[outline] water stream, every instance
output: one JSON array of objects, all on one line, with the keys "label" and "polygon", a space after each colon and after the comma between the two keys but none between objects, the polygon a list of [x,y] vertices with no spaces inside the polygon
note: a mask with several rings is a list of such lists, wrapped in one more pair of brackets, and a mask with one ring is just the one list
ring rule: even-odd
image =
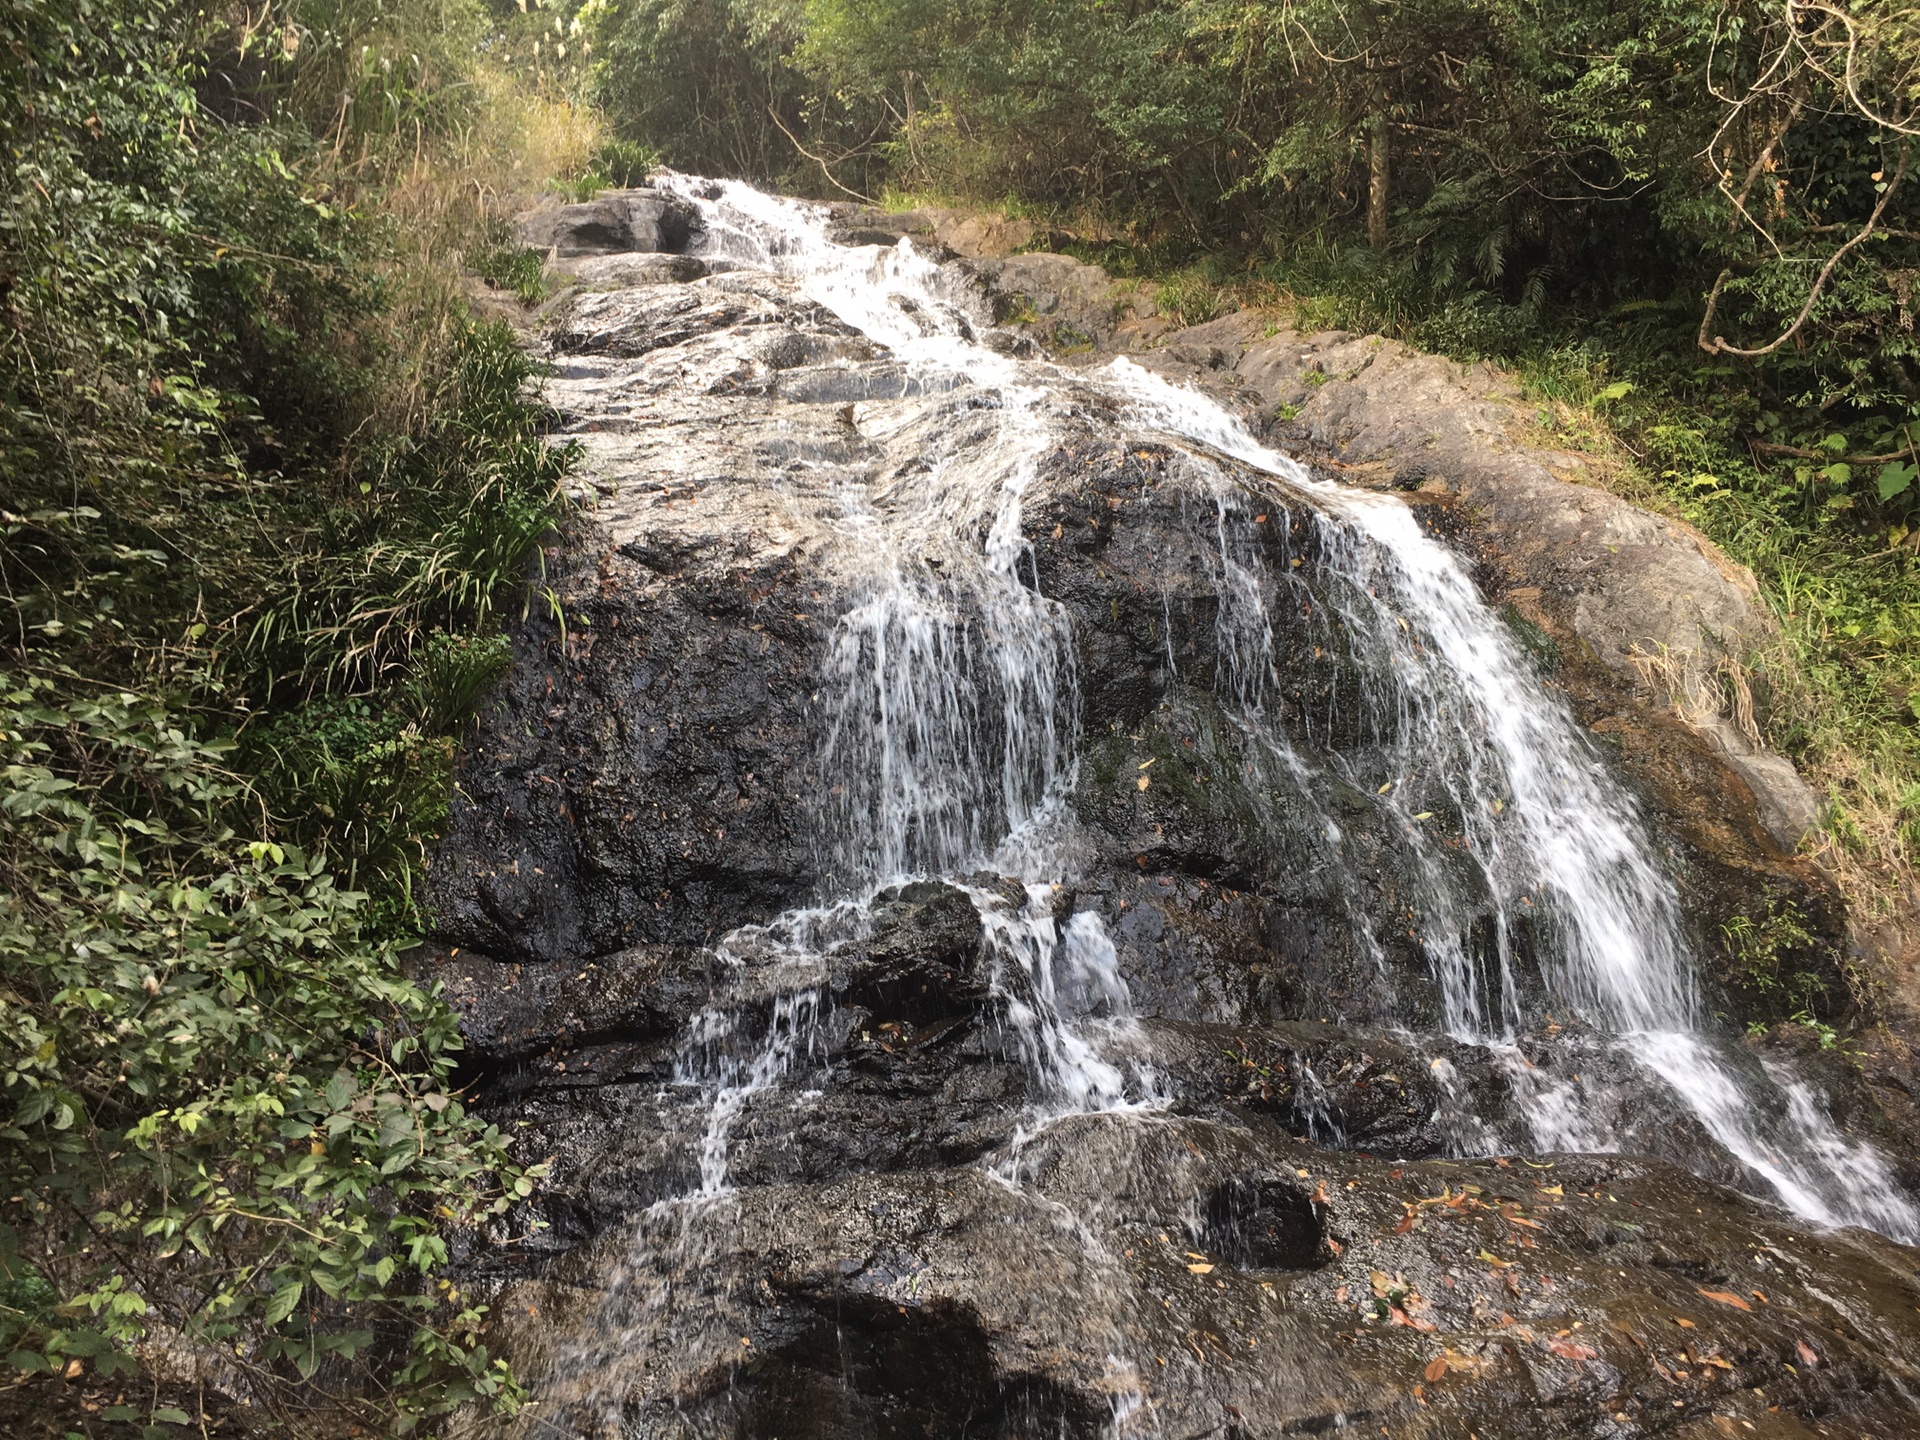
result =
[{"label": "water stream", "polygon": [[[964,277],[914,247],[834,244],[823,211],[733,183],[672,181],[701,208],[706,259],[782,275],[901,364],[926,394],[967,389],[974,405],[930,438],[912,477],[841,487],[833,542],[851,585],[820,664],[824,772],[834,779],[830,812],[818,817],[830,881],[821,908],[722,943],[742,981],[690,1026],[675,1084],[708,1110],[686,1194],[656,1204],[640,1227],[630,1289],[648,1272],[640,1251],[714,1244],[725,1226],[730,1133],[760,1095],[784,1084],[803,1085],[831,1011],[820,975],[878,891],[921,876],[962,887],[980,912],[998,1017],[1032,1078],[1030,1114],[982,1168],[1018,1188],[1029,1137],[1072,1116],[1153,1117],[1166,1104],[1113,941],[1097,913],[1056,914],[1053,894],[1080,866],[1070,802],[1077,775],[1081,700],[1071,617],[1041,590],[1023,529],[1023,502],[1067,412],[1099,396],[1128,432],[1175,445],[1208,479],[1189,524],[1218,605],[1216,693],[1257,774],[1247,793],[1288,795],[1269,821],[1332,876],[1349,868],[1342,794],[1362,793],[1392,824],[1417,914],[1388,918],[1356,887],[1345,914],[1359,952],[1380,957],[1385,926],[1415,932],[1440,999],[1442,1039],[1492,1056],[1510,1080],[1511,1116],[1477,1115],[1462,1093],[1454,1132],[1464,1150],[1632,1148],[1619,1116],[1639,1105],[1688,1118],[1719,1152],[1707,1168],[1817,1224],[1861,1224],[1905,1240],[1920,1237],[1920,1218],[1873,1149],[1840,1135],[1804,1084],[1768,1073],[1713,1029],[1673,879],[1637,804],[1448,549],[1397,498],[1330,484],[1261,442],[1218,402],[1123,359],[1073,372],[984,343],[988,323]],[[1261,530],[1278,497],[1313,513],[1314,624],[1347,677],[1289,730],[1277,601],[1303,582],[1275,566]],[[1607,1063],[1543,1072],[1521,1050],[1536,993]],[[1294,1087],[1303,1126],[1323,1146],[1344,1144],[1313,1069],[1301,1062]],[[625,1344],[651,1344],[670,1306],[660,1298]],[[1334,735],[1358,726],[1370,743],[1340,748]],[[1113,1337],[1116,1374],[1136,1363]],[[1454,1067],[1436,1054],[1432,1066],[1445,1085]]]}]

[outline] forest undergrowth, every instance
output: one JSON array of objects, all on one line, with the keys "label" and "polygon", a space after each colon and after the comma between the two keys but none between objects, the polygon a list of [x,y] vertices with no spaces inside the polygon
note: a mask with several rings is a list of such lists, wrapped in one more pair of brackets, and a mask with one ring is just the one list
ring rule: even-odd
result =
[{"label": "forest undergrowth", "polygon": [[466,0],[284,0],[261,11],[134,0],[20,0],[0,21],[0,497],[0,894],[0,1423],[18,1435],[205,1434],[209,1393],[246,1406],[250,1427],[403,1430],[469,1402],[511,1411],[522,1392],[485,1342],[487,1313],[444,1278],[453,1253],[482,1234],[509,1239],[542,1166],[464,1104],[454,1082],[459,1039],[449,1006],[401,965],[424,926],[415,883],[449,802],[458,737],[509,657],[500,620],[528,602],[543,541],[564,518],[569,452],[547,445],[518,337],[474,315],[461,276],[495,262],[514,197],[581,168],[595,134],[584,112],[487,60],[494,20]]}]

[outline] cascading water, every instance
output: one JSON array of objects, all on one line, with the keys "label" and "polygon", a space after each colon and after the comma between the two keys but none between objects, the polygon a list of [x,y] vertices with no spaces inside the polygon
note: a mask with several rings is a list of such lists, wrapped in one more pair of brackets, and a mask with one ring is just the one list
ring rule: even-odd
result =
[{"label": "cascading water", "polygon": [[[1805,1102],[1784,1104],[1765,1077],[1742,1076],[1701,1030],[1698,989],[1673,883],[1659,866],[1639,809],[1577,729],[1565,707],[1533,680],[1525,657],[1450,553],[1421,530],[1408,508],[1391,498],[1317,482],[1295,461],[1262,445],[1218,406],[1122,359],[1109,370],[1144,422],[1244,461],[1309,493],[1335,525],[1323,538],[1322,566],[1339,578],[1340,616],[1375,688],[1368,703],[1397,714],[1399,737],[1382,790],[1385,804],[1416,770],[1438,771],[1465,826],[1501,939],[1491,978],[1479,974],[1455,897],[1433,880],[1443,873],[1416,817],[1402,812],[1427,889],[1422,946],[1439,974],[1448,1031],[1460,1039],[1501,1047],[1528,1069],[1511,1045],[1516,1019],[1511,955],[1505,943],[1515,909],[1526,904],[1551,997],[1617,1040],[1620,1056],[1671,1089],[1721,1146],[1767,1183],[1781,1203],[1820,1222],[1864,1224],[1905,1238],[1920,1233],[1920,1219],[1871,1149],[1846,1144]],[[1541,1148],[1611,1148],[1617,1139],[1583,1112],[1575,1091],[1522,1078],[1515,1089]],[[1257,725],[1264,685],[1272,683],[1271,628],[1261,619],[1235,618],[1236,632],[1264,637],[1265,649],[1240,685],[1243,708]],[[1232,583],[1223,587],[1224,612],[1259,604],[1260,586]],[[1229,559],[1228,516],[1245,502],[1221,494],[1222,570],[1248,563]]]},{"label": "cascading water", "polygon": [[[978,1168],[1016,1190],[1028,1184],[1024,1147],[1047,1127],[1104,1121],[1152,1128],[1169,1105],[1106,923],[1069,902],[1083,862],[1072,802],[1082,763],[1081,683],[1071,614],[1045,593],[1023,526],[1025,500],[1069,416],[1174,448],[1198,483],[1184,520],[1210,597],[1218,667],[1211,688],[1242,749],[1257,807],[1277,851],[1335,878],[1356,870],[1355,796],[1395,845],[1409,913],[1383,915],[1362,886],[1344,897],[1355,953],[1373,958],[1393,1026],[1387,932],[1414,936],[1435,985],[1441,1041],[1491,1057],[1524,1133],[1477,1109],[1447,1057],[1430,1060],[1460,1151],[1631,1149],[1619,1119],[1622,1086],[1639,1087],[1654,1113],[1688,1117],[1717,1150],[1710,1168],[1814,1221],[1920,1236],[1920,1220],[1874,1152],[1839,1135],[1807,1087],[1743,1061],[1709,1030],[1678,896],[1638,808],[1447,549],[1397,499],[1320,482],[1209,398],[1123,360],[1073,373],[990,345],[964,276],[913,247],[833,244],[820,211],[739,185],[673,180],[700,207],[707,260],[779,275],[901,366],[894,393],[947,397],[935,419],[847,405],[848,425],[870,440],[894,423],[918,425],[912,469],[833,484],[824,544],[845,590],[819,662],[820,760],[828,797],[817,824],[826,892],[806,910],[720,941],[725,979],[684,1036],[670,1091],[706,1112],[682,1192],[651,1207],[640,1222],[596,1346],[705,1345],[724,1356],[745,1299],[695,1279],[727,1246],[730,1146],[756,1106],[803,1082],[836,1022],[827,976],[869,934],[874,907],[905,881],[935,877],[964,892],[977,912],[994,1017],[1029,1078],[1026,1116]],[[1543,1007],[1580,1026],[1590,1075],[1537,1069],[1519,1043]],[[1295,1057],[1292,1106],[1305,1136],[1326,1147],[1347,1144],[1314,1066]],[[1140,1357],[1117,1326],[1105,1340],[1116,1431],[1138,1423]],[[1278,633],[1305,622],[1327,681],[1304,704]],[[1168,676],[1178,678],[1171,599],[1162,594]],[[1089,1275],[1120,1263],[1086,1239]],[[1092,1233],[1073,1215],[1058,1215],[1063,1234]],[[1311,588],[1293,569],[1311,551]]]},{"label": "cascading water", "polygon": [[[1456,1038],[1505,1049],[1523,1076],[1528,1065],[1511,1046],[1520,1019],[1510,938],[1523,923],[1531,933],[1551,998],[1618,1041],[1619,1053],[1672,1096],[1787,1206],[1822,1223],[1863,1223],[1903,1237],[1920,1233],[1920,1220],[1871,1150],[1844,1142],[1804,1103],[1789,1105],[1764,1076],[1740,1072],[1702,1032],[1697,984],[1673,884],[1661,868],[1640,813],[1451,555],[1397,499],[1318,482],[1299,463],[1261,444],[1216,402],[1120,358],[1096,378],[1127,405],[1133,425],[1228,456],[1282,482],[1319,511],[1320,573],[1332,576],[1344,646],[1367,678],[1359,703],[1396,721],[1384,775],[1368,785],[1402,821],[1425,892],[1417,929],[1445,1001],[1444,1027]],[[730,183],[703,205],[710,248],[797,277],[814,299],[927,375],[957,376],[999,397],[999,441],[992,465],[939,456],[921,484],[923,514],[905,523],[908,546],[973,538],[968,523],[989,516],[986,543],[942,575],[923,566],[907,579],[896,550],[883,587],[842,621],[829,667],[841,690],[829,749],[846,777],[843,852],[871,857],[870,875],[955,871],[1029,825],[1060,794],[1071,763],[1072,663],[1064,622],[1020,579],[1020,498],[1036,452],[1047,443],[1043,393],[1062,380],[1043,363],[1018,363],[976,342],[947,275],[904,240],[895,248],[835,246],[806,207]],[[1267,714],[1279,679],[1265,595],[1275,586],[1250,536],[1252,497],[1220,466],[1210,554],[1236,716],[1290,783],[1312,792],[1313,778]],[[1536,1145],[1609,1148],[1618,1138],[1583,1110],[1577,1090],[1517,1081]],[[1470,897],[1402,797],[1419,771],[1439,781],[1466,833],[1477,893]],[[1493,954],[1477,953],[1468,917],[1479,900],[1493,907]],[[1028,879],[1052,878],[1071,862],[1045,853],[1025,857]],[[980,737],[998,729],[1000,755],[980,754]],[[1110,1083],[1090,1077],[1086,1095],[1111,1099]],[[1350,918],[1364,932],[1376,921],[1357,903]],[[1339,847],[1339,827],[1322,809],[1328,845]],[[978,620],[964,627],[962,595]]]}]

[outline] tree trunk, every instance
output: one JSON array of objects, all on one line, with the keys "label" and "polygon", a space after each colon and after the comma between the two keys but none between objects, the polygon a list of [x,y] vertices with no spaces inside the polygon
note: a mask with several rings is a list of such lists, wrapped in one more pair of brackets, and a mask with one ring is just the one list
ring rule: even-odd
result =
[{"label": "tree trunk", "polygon": [[1368,120],[1368,150],[1369,172],[1367,227],[1369,242],[1375,249],[1384,249],[1388,243],[1388,203],[1390,183],[1389,140],[1388,126],[1385,114],[1376,114]]}]

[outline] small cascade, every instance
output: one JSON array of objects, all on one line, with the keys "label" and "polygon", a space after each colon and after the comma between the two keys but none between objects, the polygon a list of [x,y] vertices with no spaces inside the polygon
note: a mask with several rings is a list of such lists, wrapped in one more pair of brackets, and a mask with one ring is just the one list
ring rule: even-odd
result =
[{"label": "small cascade", "polygon": [[[1765,1076],[1747,1073],[1703,1035],[1696,972],[1685,943],[1679,901],[1636,804],[1582,735],[1563,704],[1536,681],[1518,644],[1481,598],[1455,556],[1421,530],[1410,509],[1395,499],[1317,481],[1295,461],[1263,445],[1215,403],[1120,358],[1107,371],[1143,422],[1253,466],[1306,497],[1329,522],[1317,531],[1317,570],[1333,579],[1321,598],[1333,610],[1342,650],[1363,677],[1358,700],[1392,737],[1376,772],[1357,777],[1402,824],[1424,901],[1417,932],[1439,982],[1448,1034],[1503,1053],[1536,1145],[1602,1151],[1619,1142],[1575,1084],[1543,1081],[1511,1044],[1520,1025],[1512,936],[1525,928],[1551,998],[1616,1040],[1621,1059],[1688,1112],[1786,1206],[1823,1223],[1859,1223],[1902,1237],[1920,1236],[1920,1218],[1871,1148],[1847,1143],[1808,1100],[1787,1104]],[[1223,474],[1215,524],[1225,645],[1244,722],[1270,738],[1266,698],[1278,679],[1264,597],[1286,583],[1255,575],[1260,553],[1246,537],[1248,497]],[[1412,813],[1400,795],[1443,793],[1474,861],[1474,895],[1466,898],[1429,837],[1432,812]],[[1477,957],[1463,897],[1493,910],[1494,955]],[[1297,775],[1301,764],[1279,737],[1266,739]]]},{"label": "small cascade", "polygon": [[[720,1278],[742,1210],[735,1178],[774,1117],[803,1116],[808,1086],[853,1083],[837,1056],[876,1000],[843,977],[904,891],[938,890],[978,923],[976,990],[893,1028],[902,1050],[975,1018],[979,1054],[1017,1076],[1010,1115],[962,1163],[1047,1227],[1048,1256],[1113,1318],[1080,1343],[1102,1362],[1110,1435],[1155,1434],[1149,1391],[1168,1384],[1167,1357],[1139,1352],[1120,1277],[1137,1251],[1099,1238],[1129,1223],[1149,1150],[1160,1172],[1213,1159],[1171,1126],[1180,1103],[1153,1046],[1167,1015],[1133,996],[1123,956],[1133,915],[1110,876],[1091,875],[1078,793],[1091,751],[1073,611],[1045,591],[1026,512],[1053,454],[1090,430],[1171,454],[1193,583],[1204,593],[1212,674],[1186,673],[1171,589],[1153,598],[1164,623],[1167,689],[1206,686],[1245,763],[1244,792],[1270,868],[1312,875],[1343,907],[1330,922],[1376,975],[1368,1024],[1429,1067],[1437,1130],[1457,1154],[1649,1149],[1649,1131],[1684,1129],[1690,1164],[1823,1225],[1866,1225],[1899,1239],[1920,1239],[1920,1218],[1876,1152],[1841,1135],[1802,1080],[1765,1069],[1712,1030],[1675,883],[1638,805],[1450,552],[1399,499],[1329,484],[1263,443],[1215,401],[1124,360],[1074,372],[985,343],[991,323],[965,273],[912,245],[835,245],[821,211],[737,184],[668,179],[701,209],[704,257],[775,277],[904,368],[915,406],[846,405],[847,443],[914,460],[872,472],[818,460],[828,522],[812,537],[839,587],[809,692],[819,726],[820,809],[798,817],[822,856],[814,905],[719,938],[711,994],[684,1028],[660,1106],[698,1109],[700,1122],[678,1128],[680,1191],[640,1214],[618,1274],[604,1277],[605,1318],[554,1373],[588,1377],[610,1350],[678,1349],[680,1374],[741,1366],[752,1303]],[[1290,1158],[1278,1172],[1319,1188],[1279,1189],[1257,1159],[1198,1208],[1186,1243],[1152,1229],[1177,1278],[1213,1275],[1209,1228],[1241,1237],[1243,1270],[1304,1270],[1341,1251],[1320,1229],[1326,1184]],[[1333,1070],[1293,1053],[1284,1129],[1322,1149],[1359,1148],[1329,1094]],[[921,1261],[889,1250],[885,1272],[858,1276],[872,1317],[907,1317]],[[1048,1176],[1100,1162],[1114,1200],[1075,1210],[1052,1197]],[[1369,853],[1398,880],[1393,914],[1362,880]],[[1417,1014],[1395,987],[1423,962],[1434,1000]],[[582,1381],[613,1435],[625,1402]],[[1223,1121],[1209,1138],[1229,1157],[1255,1147]],[[1130,757],[1129,798],[1167,776]],[[1127,850],[1125,882],[1145,883],[1149,858]]]},{"label": "small cascade", "polygon": [[1152,1073],[1108,1057],[1109,1050],[1124,1050],[1137,1036],[1130,993],[1120,972],[1115,948],[1098,916],[1084,911],[1060,925],[1054,917],[1054,884],[1029,884],[1024,905],[1014,908],[999,895],[976,889],[970,891],[981,911],[996,989],[1004,1010],[1004,1020],[1040,1085],[1042,1117],[1097,1113],[1158,1103]]},{"label": "small cascade", "polygon": [[728,1136],[733,1124],[754,1097],[770,1089],[812,1052],[822,1014],[822,997],[818,991],[809,990],[777,996],[763,1035],[744,1053],[729,1043],[736,1040],[737,1013],[715,1009],[703,1011],[689,1022],[686,1049],[673,1077],[675,1085],[699,1085],[712,1091],[712,1100],[706,1125],[699,1144],[699,1186],[688,1199],[711,1199],[727,1191]]}]

